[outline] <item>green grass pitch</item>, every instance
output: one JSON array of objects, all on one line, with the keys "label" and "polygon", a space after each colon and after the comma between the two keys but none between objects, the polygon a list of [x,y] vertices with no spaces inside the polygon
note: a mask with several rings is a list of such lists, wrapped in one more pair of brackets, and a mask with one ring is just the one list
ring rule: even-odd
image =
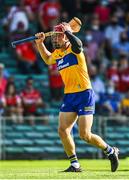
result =
[{"label": "green grass pitch", "polygon": [[82,179],[127,179],[129,180],[129,159],[121,160],[120,161],[120,165],[118,171],[114,173],[110,172],[110,162],[107,160],[90,160],[84,159],[86,160],[80,160],[81,165],[84,171],[81,173],[65,173],[60,171],[62,171],[69,166],[69,161],[67,160],[53,160],[29,161],[0,161],[0,180],[3,179],[31,179]]}]

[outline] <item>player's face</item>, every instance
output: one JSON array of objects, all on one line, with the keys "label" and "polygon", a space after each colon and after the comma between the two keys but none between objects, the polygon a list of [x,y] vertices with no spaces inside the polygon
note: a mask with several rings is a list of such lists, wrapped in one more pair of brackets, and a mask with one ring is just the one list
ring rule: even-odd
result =
[{"label": "player's face", "polygon": [[66,39],[65,41],[65,35],[62,33],[56,34],[58,33],[54,34],[51,38],[52,44],[54,49],[59,49],[63,47],[65,43]]}]

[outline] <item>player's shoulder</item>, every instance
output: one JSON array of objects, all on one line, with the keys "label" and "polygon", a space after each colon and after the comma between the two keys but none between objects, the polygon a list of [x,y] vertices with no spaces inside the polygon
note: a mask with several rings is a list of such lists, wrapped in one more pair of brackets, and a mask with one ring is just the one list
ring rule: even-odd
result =
[{"label": "player's shoulder", "polygon": [[61,51],[60,49],[57,50],[56,48],[51,54],[52,58],[56,59],[60,57]]}]

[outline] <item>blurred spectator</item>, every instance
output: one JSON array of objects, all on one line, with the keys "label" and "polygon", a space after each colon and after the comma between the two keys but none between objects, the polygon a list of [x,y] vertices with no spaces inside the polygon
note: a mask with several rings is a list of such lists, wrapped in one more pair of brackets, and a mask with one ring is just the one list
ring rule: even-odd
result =
[{"label": "blurred spectator", "polygon": [[63,22],[69,22],[69,15],[67,11],[62,10],[61,12],[60,21]]},{"label": "blurred spectator", "polygon": [[5,103],[3,97],[5,93],[7,84],[8,82],[9,75],[8,71],[4,68],[4,64],[0,63],[0,116],[4,113]]},{"label": "blurred spectator", "polygon": [[125,20],[126,26],[125,26],[127,33],[128,39],[129,41],[129,13],[128,11],[125,15]]},{"label": "blurred spectator", "polygon": [[125,53],[129,55],[129,45],[127,33],[128,32],[125,31],[121,32],[120,37],[120,42],[114,44],[113,47],[113,55],[118,57],[121,53]]},{"label": "blurred spectator", "polygon": [[115,88],[118,88],[119,79],[118,66],[118,61],[117,60],[113,60],[107,69],[106,75],[108,80],[112,80],[110,81],[114,82]]},{"label": "blurred spectator", "polygon": [[105,35],[106,41],[105,45],[106,55],[109,59],[112,58],[112,47],[115,45],[113,44],[119,43],[120,39],[120,36],[121,32],[125,31],[123,30],[125,29],[118,24],[118,19],[116,15],[112,15],[110,21],[109,25],[105,28]]},{"label": "blurred spectator", "polygon": [[3,96],[1,96],[0,99],[0,119],[1,121],[1,116],[3,116],[5,108],[5,104]]},{"label": "blurred spectator", "polygon": [[9,39],[10,42],[21,39],[25,38],[31,35],[30,30],[25,31],[24,28],[24,24],[21,22],[20,21],[17,25],[17,26],[16,30],[12,33],[10,34]]},{"label": "blurred spectator", "polygon": [[3,23],[4,25],[8,27],[8,31],[11,33],[17,30],[18,24],[18,23],[22,23],[23,25],[24,31],[27,31],[29,27],[29,23],[28,18],[26,14],[26,13],[22,7],[18,6],[9,6],[8,8],[8,12],[6,17],[4,18]]},{"label": "blurred spectator", "polygon": [[95,8],[94,14],[95,12],[98,16],[100,21],[100,23],[103,27],[104,24],[104,26],[109,22],[110,12],[110,7],[108,7],[108,0],[101,0],[99,6],[98,4]]},{"label": "blurred spectator", "polygon": [[22,72],[20,73],[27,74],[34,74],[34,73],[38,74],[42,73],[41,65],[40,60],[37,55],[36,49],[33,43],[29,42],[25,42],[27,43],[24,43],[17,45],[15,49],[13,50],[15,50],[15,54],[16,56],[19,69]]},{"label": "blurred spectator", "polygon": [[107,87],[105,93],[101,94],[101,98],[99,103],[101,106],[100,113],[104,114],[108,114],[112,116],[112,115],[116,115],[120,113],[120,105],[121,97],[120,95],[115,89],[114,83],[111,81],[110,80],[107,84]]},{"label": "blurred spectator", "polygon": [[4,68],[3,75],[7,80],[10,76],[10,74],[6,68]]},{"label": "blurred spectator", "polygon": [[[17,63],[19,68],[22,74],[23,73],[27,74],[34,73],[41,73],[42,71],[42,67],[40,66],[41,62],[38,58],[39,57],[39,53],[38,55],[37,50],[34,43],[30,42],[26,42],[18,45],[14,48],[12,48],[13,55],[15,60],[17,60]],[[11,34],[9,39],[10,43],[17,40],[26,38],[30,36],[31,36],[31,30],[25,31],[24,28],[23,24],[20,22],[16,25],[18,26],[16,30]]]},{"label": "blurred spectator", "polygon": [[124,115],[129,116],[129,89],[128,92],[127,91],[126,96],[122,99],[121,104],[121,113]]},{"label": "blurred spectator", "polygon": [[92,62],[97,61],[98,57],[99,49],[98,44],[93,40],[93,36],[91,30],[87,30],[86,32],[85,30],[85,34],[84,49],[84,53],[88,56],[89,60],[88,64],[89,63],[90,64]]},{"label": "blurred spectator", "polygon": [[34,79],[30,77],[28,79],[27,77],[26,83],[26,87],[24,89],[21,93],[22,101],[23,101],[24,111],[24,115],[28,117],[31,124],[32,125],[34,125],[34,122],[35,116],[43,115],[42,111],[39,111],[43,109],[45,105],[43,101],[42,97],[40,93],[37,89],[34,88]]},{"label": "blurred spectator", "polygon": [[[77,10],[84,15],[88,15],[86,14],[91,15],[93,13],[94,9],[97,4],[97,1],[95,0],[76,0],[77,2]],[[72,5],[71,6],[72,8]]]},{"label": "blurred spectator", "polygon": [[93,38],[93,42],[94,41],[100,46],[102,46],[105,40],[104,34],[102,30],[101,32],[100,25],[100,21],[98,16],[94,14],[91,20],[91,29]]},{"label": "blurred spectator", "polygon": [[14,83],[8,83],[6,89],[4,97],[3,95],[3,100],[5,107],[5,116],[10,116],[13,121],[13,122],[17,123],[15,122],[19,123],[23,123],[23,111],[22,104],[20,96],[16,93],[16,89]]},{"label": "blurred spectator", "polygon": [[35,20],[33,19],[37,20],[34,18],[36,18],[38,13],[40,2],[41,4],[41,0],[21,0],[21,4],[25,9],[27,13],[31,20]]},{"label": "blurred spectator", "polygon": [[120,33],[124,31],[124,28],[119,25],[118,23],[118,19],[116,15],[112,15],[110,21],[109,25],[105,28],[105,36],[111,46],[112,48],[112,46],[120,41]]},{"label": "blurred spectator", "polygon": [[0,62],[0,116],[4,113],[4,109],[5,105],[3,99],[3,95],[4,95],[7,84],[7,81],[5,77],[4,76],[4,64],[1,64]]},{"label": "blurred spectator", "polygon": [[[4,64],[0,63],[0,68],[1,70],[0,70],[4,78],[7,79],[10,77],[10,73],[8,72],[7,68],[5,68]],[[4,70],[2,70],[2,69],[3,69]]]},{"label": "blurred spectator", "polygon": [[0,62],[0,98],[4,95],[7,83],[7,80],[4,76],[4,64],[1,64]]},{"label": "blurred spectator", "polygon": [[14,76],[10,76],[8,79],[8,83],[14,83],[15,85],[15,80]]},{"label": "blurred spectator", "polygon": [[124,19],[125,15],[128,10],[128,4],[127,6],[128,2],[127,4],[126,0],[125,1],[121,0],[115,0],[115,1],[110,3],[111,13],[112,14],[114,14],[115,13],[118,18],[118,22],[120,26],[121,25],[124,26],[125,24],[125,20]]},{"label": "blurred spectator", "polygon": [[63,95],[62,92],[63,94],[63,89],[64,85],[62,81],[61,77],[58,71],[57,66],[56,64],[52,64],[54,65],[50,65],[49,68],[49,77],[50,85],[51,93],[51,97],[53,101],[59,101],[61,100]]},{"label": "blurred spectator", "polygon": [[92,65],[90,66],[89,67],[89,74],[90,76],[93,89],[95,92],[95,99],[96,103],[98,103],[100,99],[100,94],[105,93],[105,85],[101,78],[100,78],[99,74],[97,70],[97,67],[93,65]]},{"label": "blurred spectator", "polygon": [[60,22],[60,18],[61,14],[60,16],[61,5],[59,1],[60,0],[47,0],[43,2],[42,2],[39,8],[39,16],[40,30],[38,31],[42,31],[46,32],[52,30],[54,25],[58,24],[59,20]]},{"label": "blurred spectator", "polygon": [[124,93],[128,91],[129,89],[129,65],[128,58],[126,54],[124,54],[120,56],[119,65],[119,80],[118,91],[122,93]]},{"label": "blurred spectator", "polygon": [[[77,16],[78,11],[79,13],[80,7],[80,1],[79,4],[79,8],[77,11],[77,0],[75,0],[73,3],[73,0],[67,0],[69,1],[64,0],[60,0],[61,6],[63,10],[64,11],[68,13],[68,15],[69,19],[74,18],[72,17]],[[62,16],[62,13],[61,14]]]}]

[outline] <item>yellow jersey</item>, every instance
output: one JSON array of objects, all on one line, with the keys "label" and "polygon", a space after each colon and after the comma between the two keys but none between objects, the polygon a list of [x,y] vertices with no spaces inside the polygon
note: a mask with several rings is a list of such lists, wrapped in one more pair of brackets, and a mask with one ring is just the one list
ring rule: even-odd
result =
[{"label": "yellow jersey", "polygon": [[62,52],[60,49],[56,49],[52,54],[52,58],[57,64],[58,69],[60,73],[65,86],[64,92],[65,94],[70,93],[80,92],[85,90],[88,89],[92,89],[90,80],[87,69],[86,60],[83,51],[82,51],[78,54],[74,53],[71,48],[71,46],[69,46],[66,50]]}]

